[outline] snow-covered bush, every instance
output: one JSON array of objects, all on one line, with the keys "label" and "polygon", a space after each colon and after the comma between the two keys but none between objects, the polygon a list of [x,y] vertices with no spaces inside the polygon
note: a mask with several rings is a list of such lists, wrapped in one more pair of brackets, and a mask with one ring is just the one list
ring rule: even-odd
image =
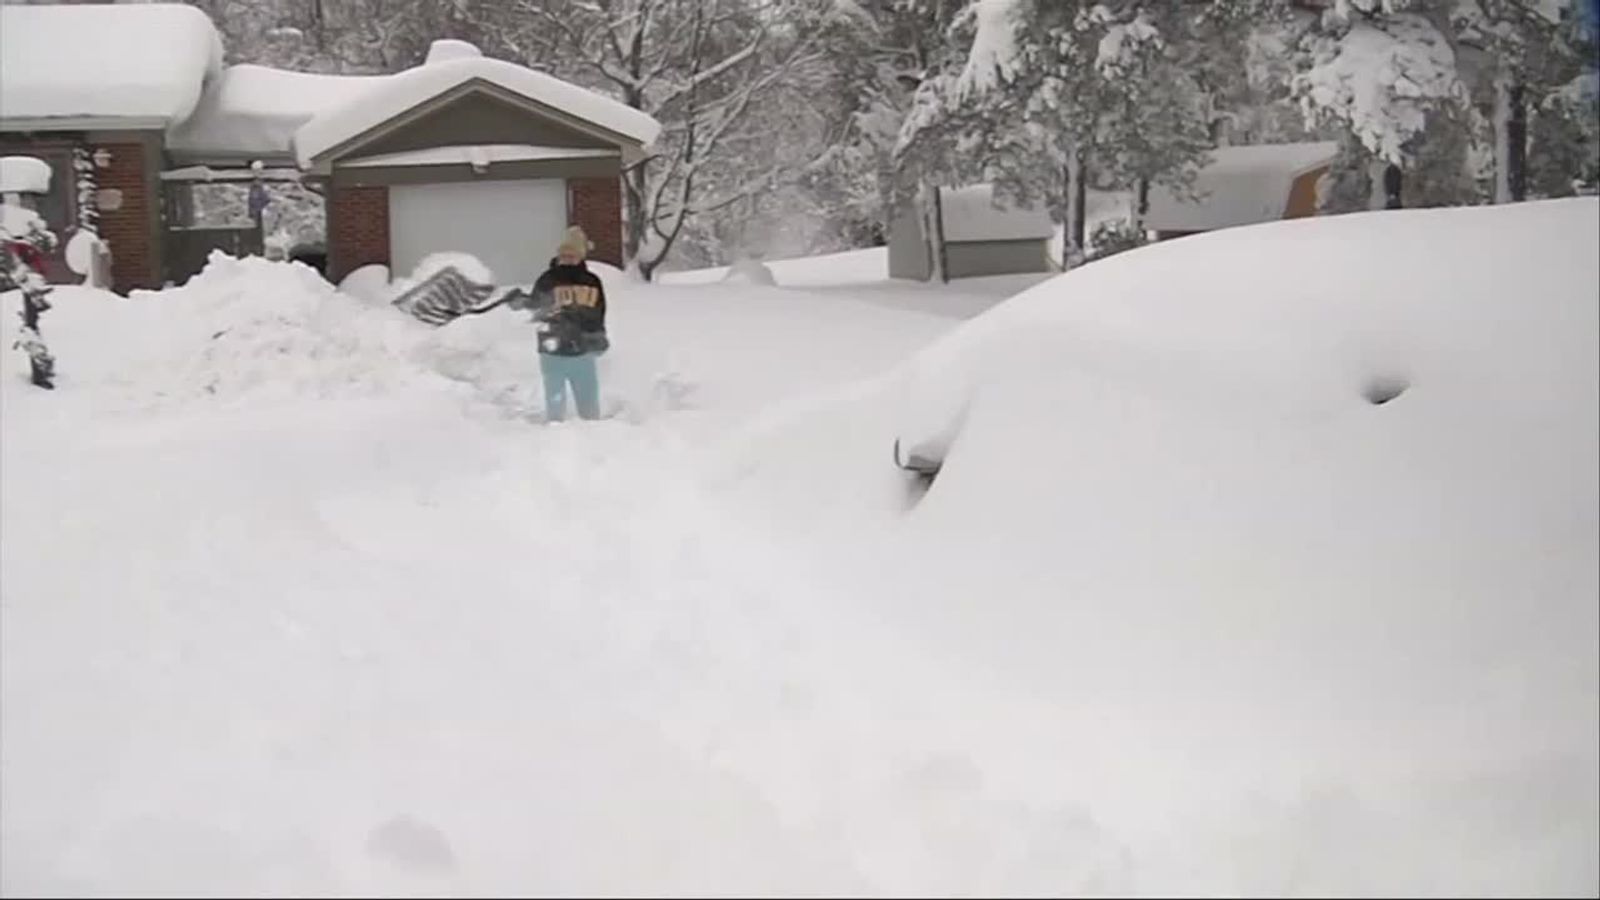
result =
[{"label": "snow-covered bush", "polygon": [[[36,211],[0,199],[0,294],[18,290],[24,298],[20,315],[24,324],[13,347],[27,353],[30,360],[30,377],[33,384],[44,389],[53,389],[55,360],[40,332],[40,317],[52,307],[47,297],[53,290],[43,275],[43,255],[58,246],[58,239]],[[14,165],[7,168],[26,173],[38,172],[35,167]]]},{"label": "snow-covered bush", "polygon": [[731,283],[739,283],[771,286],[776,284],[776,280],[771,270],[762,261],[752,258],[741,258],[733,263],[728,269],[722,280]]},{"label": "snow-covered bush", "polygon": [[1148,244],[1148,233],[1136,223],[1123,219],[1113,219],[1097,223],[1090,235],[1089,245],[1092,249],[1088,259],[1092,261],[1101,259]]}]

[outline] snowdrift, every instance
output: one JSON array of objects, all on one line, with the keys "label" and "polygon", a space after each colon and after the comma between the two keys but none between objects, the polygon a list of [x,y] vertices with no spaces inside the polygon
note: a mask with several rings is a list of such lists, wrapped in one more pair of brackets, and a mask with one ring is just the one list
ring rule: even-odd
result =
[{"label": "snowdrift", "polygon": [[[535,429],[518,420],[538,394],[528,323],[507,311],[429,329],[375,299],[341,294],[299,265],[220,259],[183,289],[121,298],[64,288],[44,327],[63,363],[60,391],[32,391],[5,355],[0,627],[3,892],[506,894],[544,892],[958,895],[1592,895],[1600,882],[1597,687],[1597,202],[1586,199],[1494,209],[1385,213],[1242,229],[1133,251],[1060,277],[952,332],[950,320],[829,296],[750,285],[642,286],[608,275],[614,348],[601,365],[614,421]],[[942,460],[931,487],[893,465],[897,437]]]},{"label": "snowdrift", "polygon": [[[1028,770],[1040,795],[1077,799],[1145,854],[1160,839],[1183,840],[1128,813],[1144,797],[1146,814],[1190,827],[1196,868],[1180,881],[1126,881],[1128,890],[1207,884],[1229,891],[1593,892],[1600,875],[1599,583],[1600,435],[1600,202],[1582,199],[1495,208],[1367,214],[1236,229],[1133,251],[1056,278],[976,318],[880,381],[765,425],[715,474],[727,496],[843,573],[885,619],[1093,730],[1072,742],[1036,746]],[[895,439],[944,463],[930,489],[891,464]]]},{"label": "snowdrift", "polygon": [[[233,258],[218,252],[201,273],[179,288],[134,292],[128,297],[82,287],[57,289],[43,327],[61,363],[60,393],[109,414],[140,415],[158,409],[238,408],[348,395],[371,397],[401,391],[446,392],[471,405],[488,405],[505,414],[536,418],[542,410],[539,368],[528,315],[503,307],[433,329],[393,309],[389,302],[410,280],[389,281],[376,269],[352,274],[340,291],[301,263]],[[634,422],[670,411],[715,411],[720,418],[735,418],[776,399],[877,373],[949,326],[934,317],[875,308],[837,298],[795,298],[755,284],[662,288],[636,283],[611,266],[594,266],[607,285],[613,349],[600,360],[604,413]],[[25,379],[26,359],[17,353],[0,354],[0,374],[12,388]],[[20,299],[8,296],[0,335],[10,346]],[[426,263],[479,265],[469,256],[441,253]],[[32,404],[40,401],[23,390],[15,402]]]}]

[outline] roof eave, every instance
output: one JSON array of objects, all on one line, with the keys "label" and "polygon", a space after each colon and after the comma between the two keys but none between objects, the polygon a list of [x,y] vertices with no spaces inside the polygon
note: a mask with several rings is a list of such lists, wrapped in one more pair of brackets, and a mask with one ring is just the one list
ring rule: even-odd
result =
[{"label": "roof eave", "polygon": [[131,131],[166,131],[174,120],[163,116],[93,116],[76,115],[72,116],[10,117],[0,118],[0,132],[106,131],[126,130]]},{"label": "roof eave", "polygon": [[448,88],[386,120],[309,158],[300,160],[301,168],[312,172],[329,173],[334,162],[376,139],[424,116],[456,100],[476,92],[485,93],[524,108],[533,113],[614,144],[619,148],[625,167],[637,164],[648,156],[645,147],[632,138],[611,130],[589,120],[547,105],[483,78],[475,77]]}]

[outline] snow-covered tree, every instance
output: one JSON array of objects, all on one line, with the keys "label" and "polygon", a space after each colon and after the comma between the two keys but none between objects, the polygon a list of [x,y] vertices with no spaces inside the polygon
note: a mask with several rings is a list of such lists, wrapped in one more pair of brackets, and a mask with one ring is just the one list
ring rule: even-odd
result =
[{"label": "snow-covered tree", "polygon": [[969,11],[973,34],[970,55],[956,83],[957,103],[989,110],[1005,127],[970,136],[971,147],[989,159],[992,177],[1013,199],[1043,198],[1054,217],[1066,225],[1063,265],[1079,262],[1085,246],[1086,189],[1092,184],[1134,189],[1151,182],[1183,186],[1211,147],[1208,95],[1196,74],[1205,68],[1196,49],[1215,33],[1243,27],[1233,4],[1219,2],[1174,3],[1155,0],[975,0]]},{"label": "snow-covered tree", "polygon": [[943,181],[953,162],[948,132],[956,127],[946,106],[955,72],[966,58],[962,35],[952,31],[965,5],[963,0],[858,0],[859,25],[845,31],[834,48],[833,58],[848,119],[845,135],[826,162],[845,215],[875,239],[885,238],[896,210],[905,206],[926,181]]},{"label": "snow-covered tree", "polygon": [[1548,94],[1531,112],[1528,161],[1528,189],[1531,196],[1544,197],[1567,196],[1580,191],[1593,192],[1600,188],[1600,75],[1592,71],[1581,74]]},{"label": "snow-covered tree", "polygon": [[1455,55],[1449,39],[1423,13],[1395,12],[1375,15],[1357,5],[1358,16],[1347,10],[1359,0],[1341,0],[1340,10],[1328,13],[1304,44],[1310,63],[1295,78],[1294,87],[1308,122],[1333,120],[1347,127],[1375,158],[1393,164],[1405,163],[1407,147],[1424,129],[1430,114],[1450,106],[1465,107],[1469,101],[1468,91],[1457,72]]},{"label": "snow-covered tree", "polygon": [[[1494,201],[1503,203],[1527,198],[1529,113],[1593,63],[1593,42],[1585,32],[1576,0],[1454,0],[1447,13],[1464,72],[1490,91],[1489,111],[1493,129],[1495,166]],[[1545,106],[1547,112],[1560,112],[1559,107]]]},{"label": "snow-covered tree", "polygon": [[18,290],[23,295],[22,330],[13,348],[23,350],[30,358],[32,384],[45,389],[53,389],[55,361],[42,337],[39,325],[42,314],[51,307],[47,297],[52,289],[42,273],[43,255],[57,247],[57,238],[37,213],[20,205],[0,200],[0,293]]},{"label": "snow-covered tree", "polygon": [[[1345,124],[1377,161],[1398,166],[1430,186],[1431,202],[1460,203],[1485,199],[1506,202],[1527,196],[1530,111],[1546,114],[1547,133],[1583,140],[1585,108],[1548,99],[1576,79],[1593,57],[1592,35],[1586,34],[1573,0],[1339,0],[1312,23],[1302,43],[1303,67],[1293,83],[1309,122]],[[1548,119],[1574,116],[1571,128]],[[1480,191],[1487,165],[1487,191]]]}]

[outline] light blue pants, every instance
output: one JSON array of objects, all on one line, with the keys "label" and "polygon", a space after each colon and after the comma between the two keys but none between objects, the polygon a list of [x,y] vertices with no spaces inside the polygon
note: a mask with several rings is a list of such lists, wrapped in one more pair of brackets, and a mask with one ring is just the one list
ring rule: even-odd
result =
[{"label": "light blue pants", "polygon": [[578,356],[563,356],[541,353],[540,362],[546,409],[546,420],[550,422],[562,421],[565,417],[567,386],[571,385],[579,417],[586,420],[598,419],[600,415],[599,390],[595,353]]}]

